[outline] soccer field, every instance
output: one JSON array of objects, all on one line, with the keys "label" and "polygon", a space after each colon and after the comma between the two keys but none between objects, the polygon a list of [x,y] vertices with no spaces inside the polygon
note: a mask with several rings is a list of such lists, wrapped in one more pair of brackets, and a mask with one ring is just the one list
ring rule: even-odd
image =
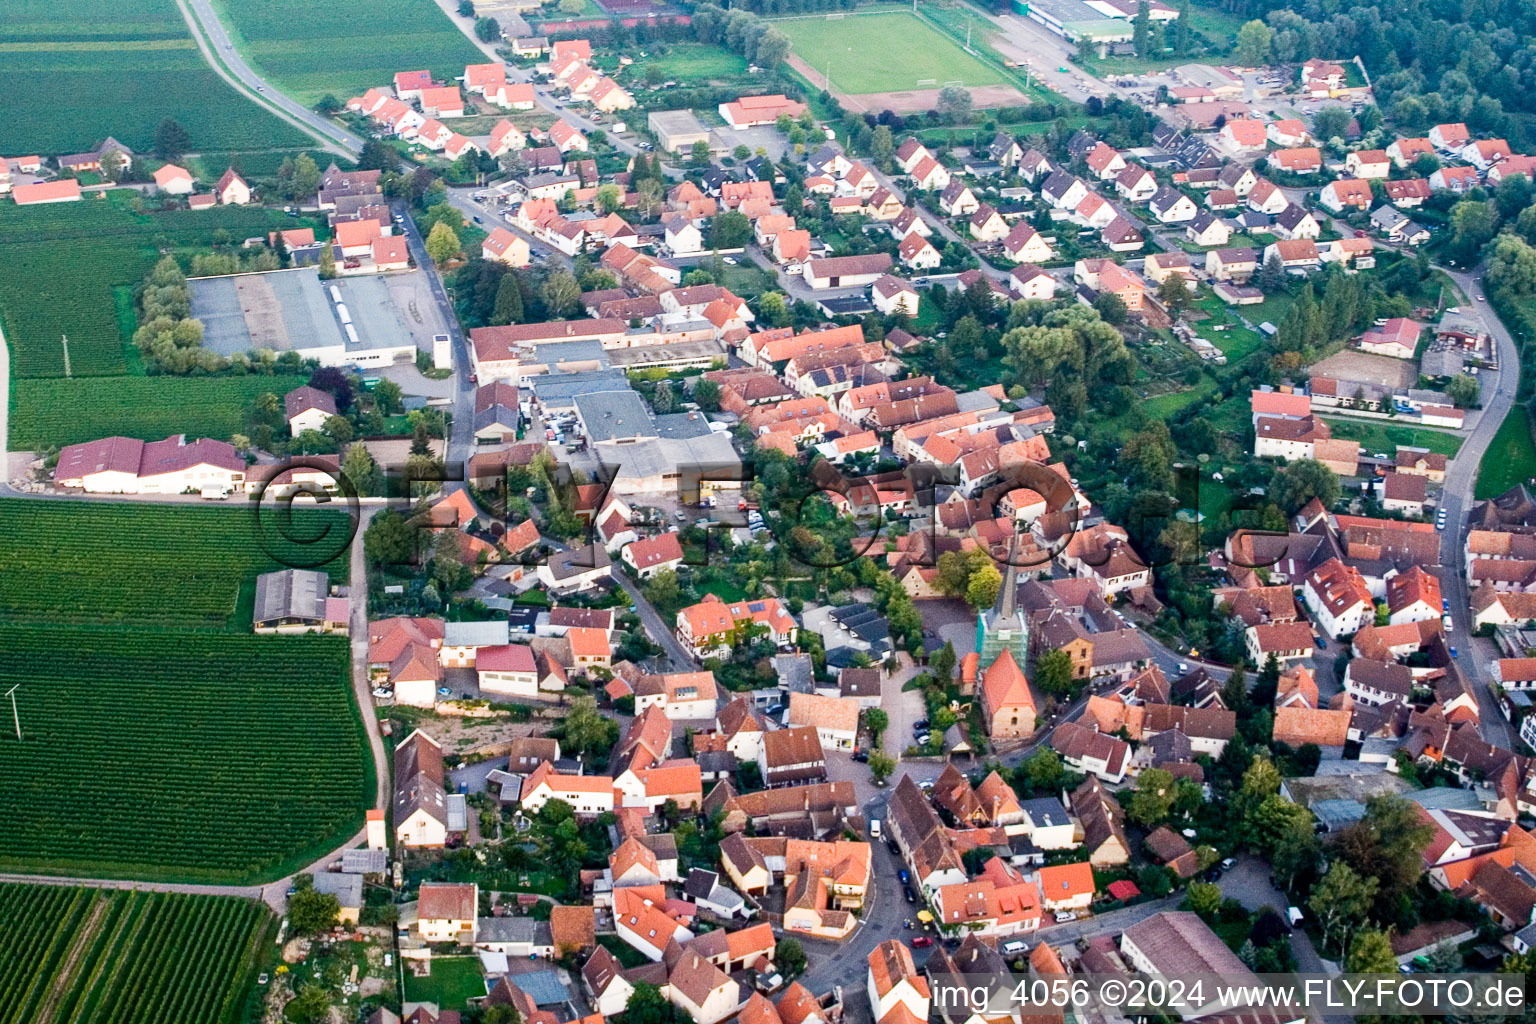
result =
[{"label": "soccer field", "polygon": [[774,26],[790,37],[794,54],[804,60],[819,76],[830,71],[832,84],[842,92],[856,94],[940,88],[953,81],[971,87],[1004,84],[1004,76],[964,51],[960,46],[912,14],[901,12],[833,18],[818,17],[774,21]]}]

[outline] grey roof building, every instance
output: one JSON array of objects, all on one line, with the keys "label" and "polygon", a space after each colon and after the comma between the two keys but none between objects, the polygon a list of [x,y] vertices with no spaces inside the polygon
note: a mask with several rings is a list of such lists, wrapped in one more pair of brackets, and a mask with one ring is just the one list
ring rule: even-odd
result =
[{"label": "grey roof building", "polygon": [[626,388],[579,395],[573,401],[585,435],[591,443],[617,442],[622,443],[660,436],[650,411],[639,394]]},{"label": "grey roof building", "polygon": [[345,629],[347,619],[345,598],[333,603],[328,596],[328,576],[324,572],[301,569],[286,569],[260,575],[256,581],[253,619],[256,632],[299,631],[323,629],[330,625]]}]

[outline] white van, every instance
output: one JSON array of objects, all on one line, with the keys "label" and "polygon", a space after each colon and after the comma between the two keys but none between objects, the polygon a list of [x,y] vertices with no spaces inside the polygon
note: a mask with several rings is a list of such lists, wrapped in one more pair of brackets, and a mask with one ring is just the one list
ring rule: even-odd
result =
[{"label": "white van", "polygon": [[878,819],[871,819],[869,823],[869,828],[870,834],[873,839],[878,840],[882,838],[882,822]]},{"label": "white van", "polygon": [[1001,950],[1005,955],[1011,956],[1021,954],[1027,949],[1026,943],[1019,940],[1012,940],[1002,945]]}]

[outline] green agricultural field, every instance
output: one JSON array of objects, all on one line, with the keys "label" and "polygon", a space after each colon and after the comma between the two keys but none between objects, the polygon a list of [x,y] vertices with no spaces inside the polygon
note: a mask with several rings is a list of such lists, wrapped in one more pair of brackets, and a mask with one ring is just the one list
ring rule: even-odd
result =
[{"label": "green agricultural field", "polygon": [[118,1021],[174,1020],[200,1024],[228,1024],[235,1019],[255,950],[270,914],[257,902],[228,897],[151,893],[56,886],[0,885],[0,918],[9,923],[0,933],[0,1024],[107,1024]]},{"label": "green agricultural field", "polygon": [[954,81],[967,86],[1010,84],[1005,76],[965,52],[957,43],[908,12],[848,16],[830,22],[823,17],[776,20],[773,24],[790,38],[794,52],[820,75],[830,69],[834,87],[851,95],[939,87]]},{"label": "green agricultural field", "polygon": [[173,0],[136,0],[130,5],[113,0],[9,0],[0,6],[0,94],[6,97],[5,153],[57,154],[84,151],[110,134],[139,152],[150,150],[155,126],[165,117],[173,117],[188,129],[198,152],[306,145],[310,137],[236,92],[205,61]]},{"label": "green agricultural field", "polygon": [[1536,474],[1536,443],[1533,443],[1532,426],[1528,413],[1522,405],[1517,404],[1506,416],[1485,453],[1479,466],[1475,487],[1475,498],[1482,499],[1497,496],[1515,485],[1528,483]]},{"label": "green agricultural field", "polygon": [[137,286],[159,258],[161,250],[205,250],[219,242],[233,242],[280,227],[297,227],[316,223],[287,217],[278,211],[252,207],[221,207],[207,211],[178,210],[135,215],[128,204],[131,193],[114,191],[108,199],[29,207],[0,203],[0,319],[11,351],[12,378],[64,376],[63,338],[67,336],[72,376],[116,376],[129,370],[123,349],[131,344],[132,320],[120,318],[113,288]]},{"label": "green agricultural field", "polygon": [[344,101],[372,86],[392,85],[394,73],[427,68],[438,80],[447,81],[462,75],[465,64],[485,62],[488,58],[429,0],[334,0],[319,7],[309,0],[216,0],[215,8],[248,61],[294,98],[311,105],[329,93]]},{"label": "green agricultural field", "polygon": [[1391,455],[1397,446],[1419,447],[1452,457],[1458,452],[1463,440],[1459,435],[1446,431],[1376,420],[1360,420],[1324,417],[1336,439],[1358,440],[1364,449],[1373,453],[1383,451]]},{"label": "green agricultural field", "polygon": [[346,582],[349,563],[344,551],[352,531],[348,516],[297,504],[264,507],[173,506],[116,502],[43,502],[26,499],[0,499],[0,562],[10,571],[0,576],[0,623],[165,626],[247,632],[256,574],[288,566],[324,568],[334,582]]},{"label": "green agricultural field", "polygon": [[224,439],[243,429],[243,413],[264,391],[281,395],[307,382],[303,376],[251,376],[222,378],[154,376],[37,379],[18,382],[10,420],[10,449],[38,451],[113,435],[153,440],[176,434]]},{"label": "green agricultural field", "polygon": [[[278,878],[323,856],[360,828],[374,792],[371,763],[350,685],[350,646],[341,636],[268,637],[132,627],[0,625],[0,693],[19,683],[16,696],[23,737],[0,731],[0,871],[248,885]],[[144,564],[136,570],[148,584],[167,579]],[[73,580],[81,592],[110,570]]]}]

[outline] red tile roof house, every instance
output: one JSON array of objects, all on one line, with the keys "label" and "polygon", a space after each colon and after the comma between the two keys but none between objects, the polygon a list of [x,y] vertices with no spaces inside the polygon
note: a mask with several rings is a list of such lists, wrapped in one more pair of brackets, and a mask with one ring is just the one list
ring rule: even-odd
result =
[{"label": "red tile roof house", "polygon": [[735,101],[720,104],[718,108],[721,117],[733,128],[745,128],[773,124],[781,114],[788,114],[792,117],[799,117],[806,109],[804,104],[791,100],[782,94],[744,96]]},{"label": "red tile roof house", "polygon": [[214,488],[227,492],[243,488],[246,464],[230,443],[207,438],[188,443],[184,435],[176,435],[153,443],[125,437],[113,437],[64,447],[55,468],[54,481],[58,487],[79,487],[90,493],[157,494],[180,494]]},{"label": "red tile roof house", "polygon": [[17,206],[77,201],[82,198],[81,188],[77,179],[64,179],[57,181],[15,186],[12,191],[12,197]]},{"label": "red tile roof house", "polygon": [[1363,210],[1368,210],[1372,204],[1373,198],[1369,182],[1364,180],[1344,178],[1328,183],[1320,192],[1319,201],[1325,208],[1335,213],[1343,212],[1347,207],[1353,207]]},{"label": "red tile roof house", "polygon": [[632,542],[623,549],[620,559],[642,579],[647,579],[665,570],[675,570],[683,562],[683,553],[677,534],[668,532],[654,537]]}]

